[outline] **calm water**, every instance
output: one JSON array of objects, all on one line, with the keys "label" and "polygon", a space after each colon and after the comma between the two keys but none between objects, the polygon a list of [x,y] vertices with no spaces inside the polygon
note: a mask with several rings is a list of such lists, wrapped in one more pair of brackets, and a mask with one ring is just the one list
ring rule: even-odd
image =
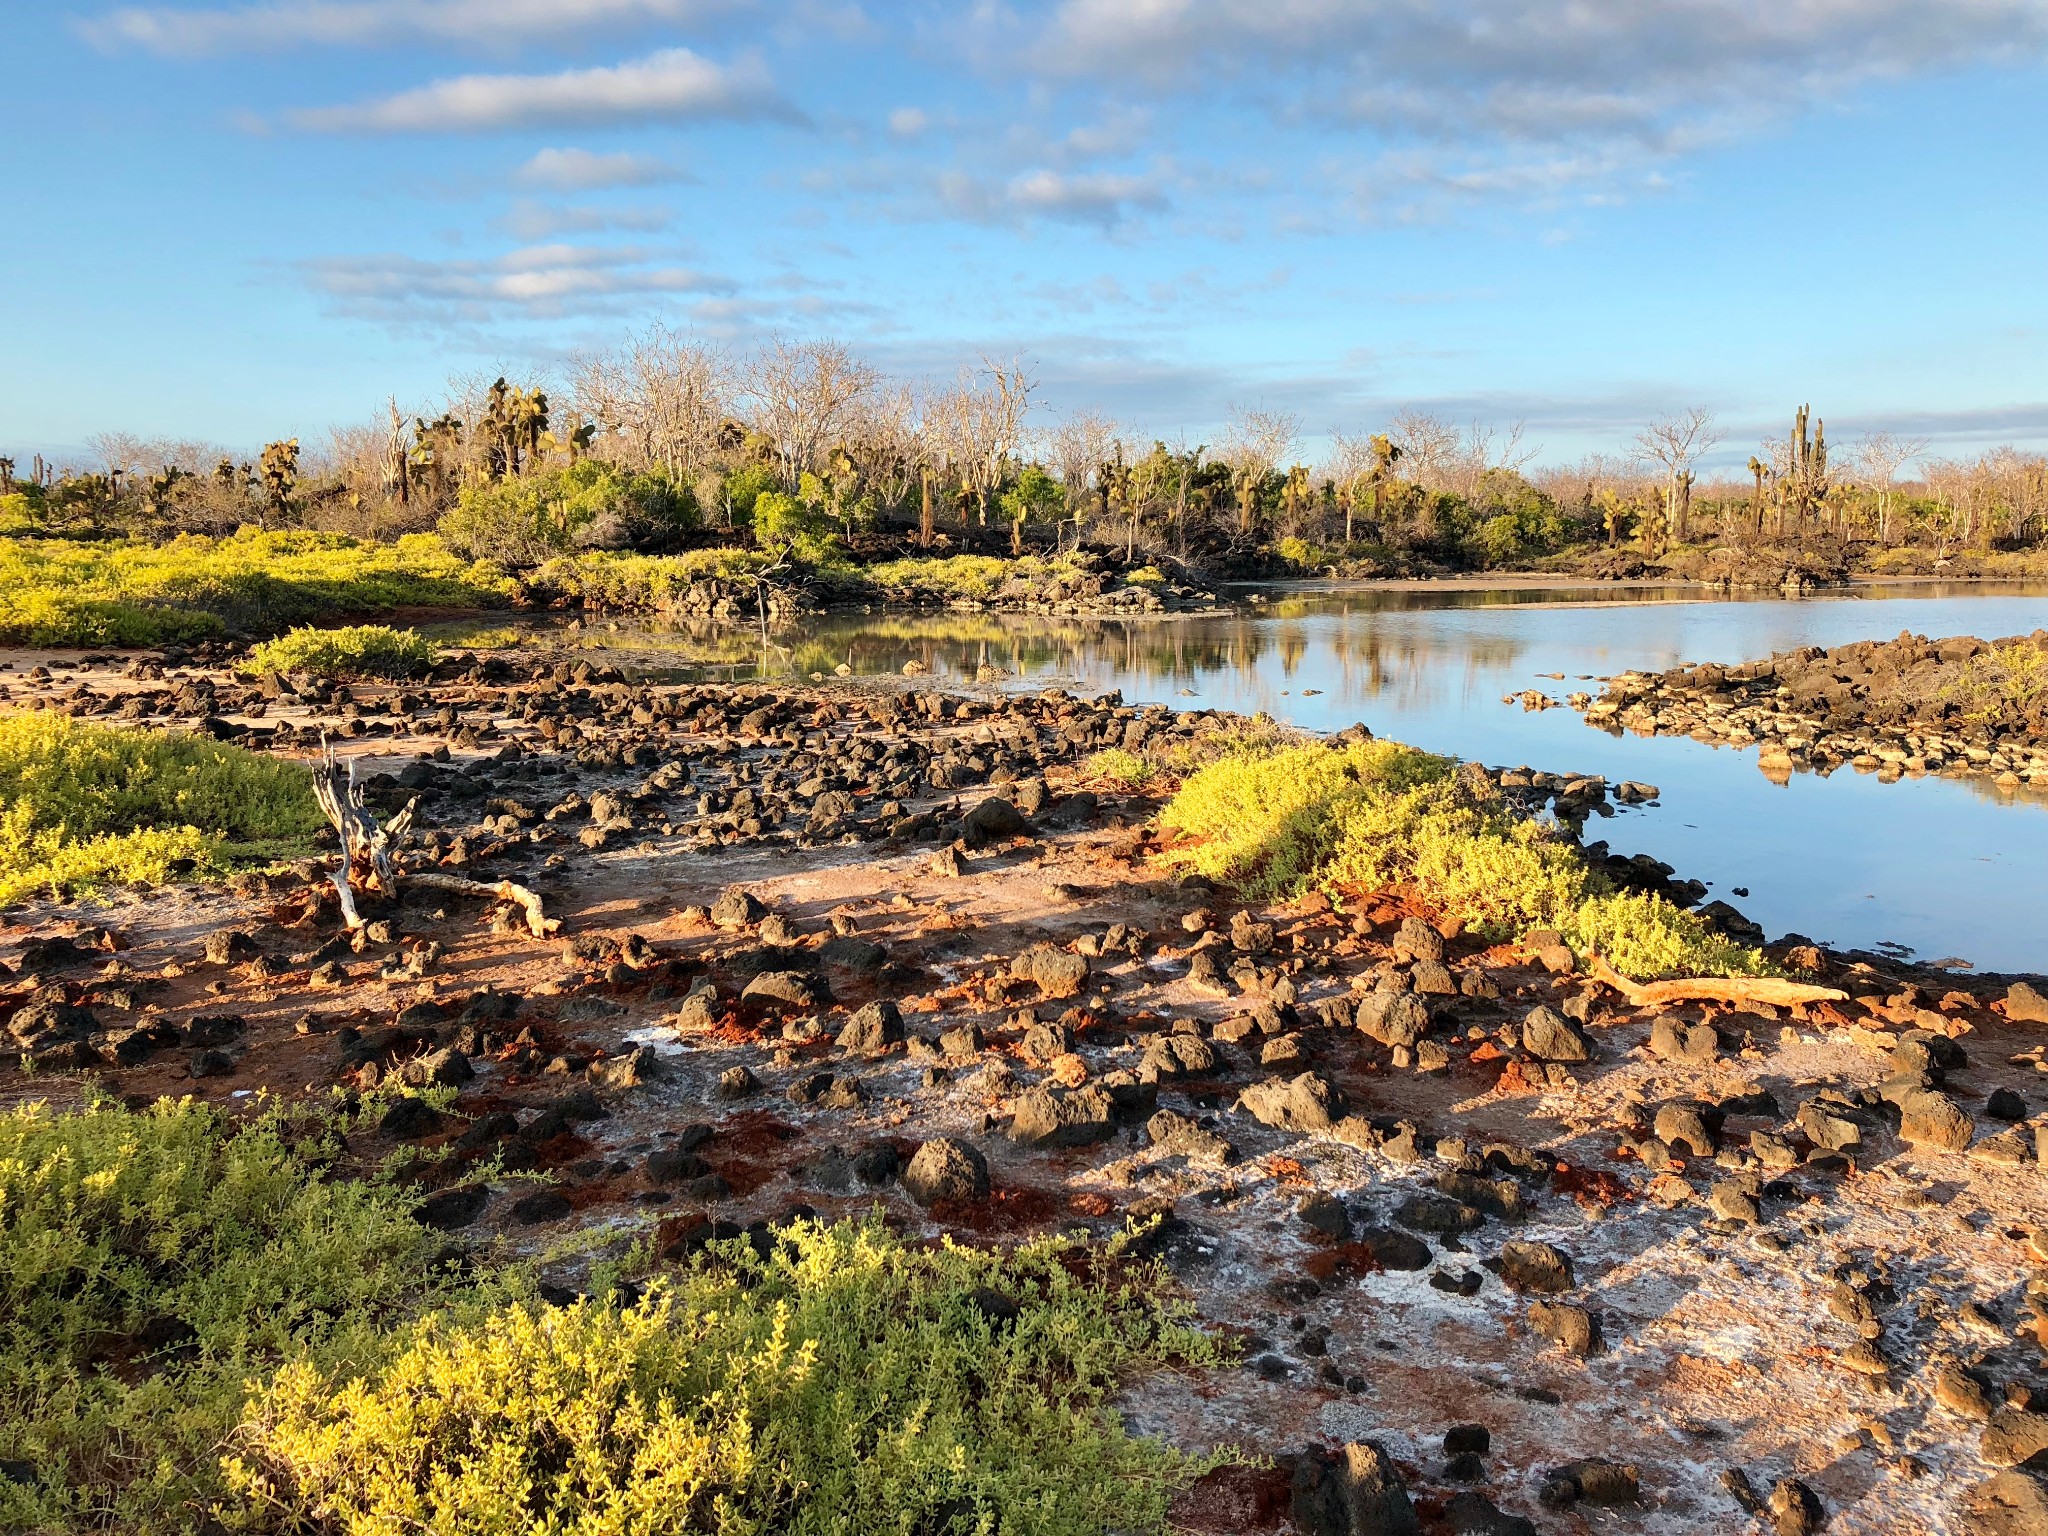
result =
[{"label": "calm water", "polygon": [[1531,713],[1501,697],[1531,686],[1559,698],[1620,670],[1661,670],[1685,661],[1738,661],[1807,644],[1826,646],[1901,633],[2002,637],[2048,626],[2048,587],[1921,584],[1802,599],[1709,599],[1662,590],[1432,592],[1425,590],[1298,593],[1219,619],[1105,622],[998,616],[832,615],[762,652],[757,636],[731,631],[595,631],[585,641],[706,676],[829,673],[842,662],[861,674],[897,671],[909,659],[924,661],[938,681],[971,683],[980,664],[1003,668],[1011,685],[1121,689],[1128,701],[1263,712],[1307,728],[1334,729],[1362,720],[1378,734],[1488,763],[1591,772],[1659,785],[1663,802],[1588,827],[1622,853],[1645,851],[1704,881],[1774,934],[1793,931],[1843,946],[1902,945],[1926,959],[1961,957],[1984,969],[2048,970],[2048,796],[2028,790],[2006,797],[1984,781],[1925,779],[1886,784],[1846,769],[1775,785],[1757,770],[1755,752],[1673,738],[1608,737],[1566,707]]}]

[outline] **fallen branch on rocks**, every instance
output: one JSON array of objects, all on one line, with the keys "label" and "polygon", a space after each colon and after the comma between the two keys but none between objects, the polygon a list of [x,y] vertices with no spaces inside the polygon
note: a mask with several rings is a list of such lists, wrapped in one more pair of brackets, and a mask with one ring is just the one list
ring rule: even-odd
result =
[{"label": "fallen branch on rocks", "polygon": [[1847,994],[1841,990],[1775,978],[1684,978],[1640,984],[1625,977],[1596,955],[1587,955],[1585,965],[1591,978],[1619,992],[1631,1005],[1640,1007],[1687,1001],[1710,1001],[1732,1003],[1757,1003],[1786,1006],[1846,1000]]},{"label": "fallen branch on rocks", "polygon": [[442,873],[402,870],[396,856],[411,828],[418,799],[412,801],[381,828],[355,779],[353,759],[344,773],[329,742],[322,765],[314,772],[313,795],[340,836],[343,850],[342,866],[331,875],[347,927],[352,931],[365,925],[354,900],[356,888],[396,898],[401,884],[506,902],[523,909],[529,931],[536,937],[549,937],[560,929],[560,920],[547,917],[539,894],[510,880],[487,882]]}]

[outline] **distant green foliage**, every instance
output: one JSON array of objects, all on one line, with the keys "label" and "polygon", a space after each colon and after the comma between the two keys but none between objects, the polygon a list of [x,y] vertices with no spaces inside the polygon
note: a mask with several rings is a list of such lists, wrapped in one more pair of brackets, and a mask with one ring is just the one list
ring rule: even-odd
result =
[{"label": "distant green foliage", "polygon": [[1200,841],[1178,857],[1201,872],[1261,896],[1289,896],[1317,886],[1339,892],[1405,887],[1489,935],[1511,938],[1532,927],[1555,927],[1580,954],[1596,953],[1625,973],[1642,976],[1682,973],[1752,974],[1766,968],[1758,952],[1723,938],[1705,920],[1657,896],[1621,893],[1570,844],[1542,823],[1516,818],[1462,783],[1452,760],[1376,740],[1338,748],[1322,744],[1228,755],[1191,775],[1160,815],[1163,825]]},{"label": "distant green foliage", "polygon": [[753,506],[753,526],[756,538],[765,549],[789,552],[796,559],[810,563],[829,563],[838,557],[840,546],[827,502],[816,498],[808,500],[778,491],[761,492]]},{"label": "distant green foliage", "polygon": [[0,1273],[0,1457],[34,1469],[31,1482],[0,1478],[0,1528],[15,1531],[119,1531],[149,1536],[200,1529],[211,1501],[228,1493],[218,1464],[222,1447],[242,1416],[249,1380],[292,1358],[318,1371],[371,1370],[390,1348],[389,1319],[442,1291],[431,1265],[444,1240],[412,1219],[415,1196],[388,1182],[328,1179],[322,1166],[341,1149],[331,1122],[275,1108],[241,1129],[199,1102],[165,1100],[138,1114],[104,1101],[70,1114],[33,1104],[0,1113],[0,1209],[6,1219]]},{"label": "distant green foliage", "polygon": [[492,483],[465,487],[437,530],[448,545],[459,554],[522,570],[577,548],[660,550],[671,547],[699,525],[695,494],[658,474],[638,473],[586,458],[572,465],[552,466]]},{"label": "distant green foliage", "polygon": [[63,896],[110,885],[154,885],[169,879],[184,865],[205,873],[240,860],[301,851],[322,821],[304,767],[198,737],[75,722],[67,715],[47,711],[0,717],[0,906],[40,894]]},{"label": "distant green foliage", "polygon": [[715,546],[662,557],[595,551],[551,560],[530,575],[532,584],[597,607],[619,611],[664,611],[673,599],[700,581],[715,577],[749,579],[776,562],[772,554],[760,550]]},{"label": "distant green foliage", "polygon": [[1062,485],[1038,465],[1028,463],[999,499],[999,507],[1005,519],[1014,523],[1054,520],[1064,512],[1065,494]]},{"label": "distant green foliage", "polygon": [[414,677],[424,672],[433,663],[433,647],[413,630],[376,625],[330,629],[298,628],[279,638],[254,647],[243,669],[253,675],[283,675],[302,672],[333,679]]},{"label": "distant green foliage", "polygon": [[[230,1474],[258,1502],[285,1516],[307,1513],[341,1536],[407,1531],[628,1536],[981,1531],[997,1536],[1097,1536],[1104,1531],[1161,1531],[1169,1497],[1209,1464],[1126,1434],[1107,1405],[1120,1377],[1165,1358],[1214,1363],[1218,1352],[1163,1295],[1156,1272],[1125,1284],[1088,1278],[1090,1250],[1073,1240],[1045,1239],[1005,1253],[904,1243],[877,1222],[790,1228],[765,1260],[743,1242],[723,1245],[718,1262],[654,1284],[635,1306],[510,1307],[469,1326],[422,1320],[387,1365],[340,1382],[311,1363],[287,1365],[252,1405]],[[991,1315],[991,1294],[1016,1304],[1013,1318]]]},{"label": "distant green foliage", "polygon": [[275,632],[295,623],[372,614],[402,606],[477,608],[501,603],[509,590],[502,572],[458,560],[432,535],[412,535],[387,544],[334,535],[246,530],[218,539],[185,535],[162,544],[13,539],[0,543],[0,642],[40,646],[150,645],[197,639],[227,631]]}]

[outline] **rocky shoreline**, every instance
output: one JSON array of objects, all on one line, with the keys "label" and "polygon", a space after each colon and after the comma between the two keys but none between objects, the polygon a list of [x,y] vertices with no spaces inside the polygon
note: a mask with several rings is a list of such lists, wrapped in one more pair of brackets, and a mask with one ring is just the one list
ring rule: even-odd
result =
[{"label": "rocky shoreline", "polygon": [[[420,683],[339,687],[244,684],[188,655],[13,682],[11,703],[203,727],[275,749],[339,740],[385,814],[419,797],[421,865],[530,884],[564,926],[541,940],[512,911],[429,895],[366,910],[351,934],[320,865],[90,906],[15,909],[0,928],[0,1027],[35,1070],[0,1065],[6,1098],[72,1101],[94,1080],[131,1099],[440,1084],[450,1101],[398,1100],[362,1150],[415,1149],[426,1218],[462,1247],[501,1238],[528,1252],[576,1233],[649,1234],[668,1260],[793,1218],[883,1211],[906,1234],[1004,1242],[1051,1230],[1139,1231],[1213,1329],[1239,1342],[1241,1369],[1140,1380],[1118,1405],[1134,1428],[1186,1446],[1235,1443],[1272,1461],[1214,1472],[1174,1512],[1188,1532],[1693,1530],[1976,1533],[2048,1530],[2048,1495],[2025,1466],[2048,1445],[2048,1007],[2037,981],[1954,977],[1877,957],[1783,952],[1847,995],[1821,1004],[1636,1003],[1590,977],[1552,934],[1492,944],[1399,893],[1257,905],[1174,869],[1152,818],[1171,776],[1133,790],[1090,769],[1104,747],[1171,759],[1249,721],[1059,692],[968,699],[882,680],[809,687],[656,686],[603,667],[523,668],[459,658]],[[1502,792],[1576,819],[1655,789],[1514,768],[1491,776]],[[1609,873],[1683,891],[1667,868],[1607,855]],[[549,1284],[574,1295],[590,1252],[554,1261]]]},{"label": "rocky shoreline", "polygon": [[1971,636],[1937,640],[1905,633],[1890,642],[1860,642],[1827,650],[1811,647],[1733,666],[1700,663],[1657,674],[1625,673],[1609,681],[1598,699],[1576,693],[1570,700],[1590,724],[1615,734],[1680,735],[1739,746],[1758,745],[1762,771],[1782,776],[1800,768],[1825,773],[1844,765],[1889,780],[1932,772],[1987,777],[2005,789],[2048,786],[2048,630],[1991,643]]}]

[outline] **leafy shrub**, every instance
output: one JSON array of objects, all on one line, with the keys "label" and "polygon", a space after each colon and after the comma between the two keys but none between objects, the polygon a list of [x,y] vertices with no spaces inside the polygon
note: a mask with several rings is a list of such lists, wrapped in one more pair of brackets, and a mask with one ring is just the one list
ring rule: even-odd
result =
[{"label": "leafy shrub", "polygon": [[402,678],[419,675],[433,664],[433,647],[412,629],[398,630],[380,624],[333,629],[301,628],[253,648],[244,669],[253,675],[311,673],[321,677],[347,679],[366,677]]},{"label": "leafy shrub", "polygon": [[786,550],[796,558],[809,563],[828,563],[839,554],[838,542],[827,507],[816,499],[807,500],[778,491],[761,492],[754,504],[752,521],[756,538],[765,549]]},{"label": "leafy shrub", "polygon": [[1126,1435],[1106,1403],[1128,1369],[1168,1358],[1211,1363],[1217,1352],[1160,1293],[1156,1273],[1121,1282],[1092,1275],[1089,1251],[1069,1240],[1044,1240],[1008,1253],[906,1245],[876,1222],[790,1228],[764,1259],[741,1241],[623,1310],[606,1301],[548,1310],[515,1305],[469,1325],[424,1318],[383,1367],[338,1383],[312,1362],[288,1364],[250,1408],[231,1475],[255,1500],[348,1536],[406,1530],[635,1536],[683,1533],[965,1532],[1068,1533],[1160,1529],[1169,1495],[1205,1464]]},{"label": "leafy shrub", "polygon": [[0,1114],[0,1205],[7,1227],[0,1268],[0,1457],[33,1468],[32,1479],[0,1478],[0,1529],[187,1532],[201,1525],[207,1503],[226,1492],[218,1461],[221,1444],[243,1415],[248,1378],[289,1357],[321,1370],[371,1368],[387,1349],[384,1318],[439,1291],[431,1260],[442,1240],[412,1219],[413,1199],[389,1182],[328,1178],[321,1166],[340,1150],[330,1123],[274,1108],[241,1129],[197,1102],[163,1100],[139,1114],[102,1101],[66,1114],[33,1103]]},{"label": "leafy shrub", "polygon": [[1396,743],[1373,741],[1338,747],[1322,744],[1229,755],[1192,774],[1160,815],[1164,826],[1201,841],[1176,856],[1212,878],[1230,880],[1256,896],[1292,895],[1316,886],[1338,892],[1404,886],[1491,936],[1512,937],[1531,927],[1555,927],[1580,954],[1596,953],[1626,973],[1642,975],[1700,972],[1755,974],[1765,967],[1757,951],[1725,939],[1703,919],[1657,896],[1622,893],[1545,823],[1516,818],[1460,780],[1455,763]]},{"label": "leafy shrub", "polygon": [[522,570],[576,548],[660,550],[671,546],[698,525],[695,494],[661,475],[631,472],[587,458],[574,464],[543,469],[490,484],[466,486],[438,526],[439,534],[456,553]]},{"label": "leafy shrub", "polygon": [[388,544],[307,532],[244,531],[219,539],[185,536],[160,544],[22,539],[0,542],[0,642],[38,646],[150,645],[201,638],[231,629],[272,634],[292,624],[371,614],[402,606],[477,608],[501,603],[509,591],[502,572],[458,560],[432,535],[411,535]]},{"label": "leafy shrub", "polygon": [[40,893],[60,896],[111,884],[159,884],[181,869],[214,870],[241,859],[298,851],[322,821],[304,767],[198,737],[82,723],[48,711],[0,717],[0,906]]},{"label": "leafy shrub", "polygon": [[653,556],[594,551],[550,560],[529,577],[534,584],[595,607],[624,611],[662,611],[676,597],[697,583],[714,577],[748,579],[775,563],[775,557],[766,551],[714,546],[673,555]]}]

